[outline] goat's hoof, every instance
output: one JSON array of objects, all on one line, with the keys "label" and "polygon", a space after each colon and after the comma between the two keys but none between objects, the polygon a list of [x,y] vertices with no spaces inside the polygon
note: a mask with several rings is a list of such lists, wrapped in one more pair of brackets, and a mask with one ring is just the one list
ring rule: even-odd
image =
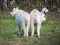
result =
[{"label": "goat's hoof", "polygon": [[39,38],[40,38],[40,36],[36,36]]},{"label": "goat's hoof", "polygon": [[20,34],[17,35],[19,39],[21,36]]},{"label": "goat's hoof", "polygon": [[23,36],[26,38],[28,38],[28,36]]},{"label": "goat's hoof", "polygon": [[31,34],[31,36],[34,36],[34,34]]}]

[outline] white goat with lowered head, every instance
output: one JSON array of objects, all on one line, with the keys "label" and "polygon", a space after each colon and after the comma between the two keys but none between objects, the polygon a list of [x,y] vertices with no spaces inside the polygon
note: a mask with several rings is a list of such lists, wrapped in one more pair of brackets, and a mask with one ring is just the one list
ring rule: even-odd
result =
[{"label": "white goat with lowered head", "polygon": [[42,22],[46,20],[45,13],[49,12],[48,11],[48,9],[44,7],[44,9],[43,7],[41,12],[40,13],[37,9],[33,9],[30,13],[31,19],[31,24],[32,32],[31,34],[33,37],[34,33],[34,23],[37,23],[37,35],[39,39],[40,37],[40,30]]},{"label": "white goat with lowered head", "polygon": [[16,23],[18,30],[19,37],[22,32],[23,29],[24,32],[24,36],[27,36],[28,38],[28,33],[30,22],[30,16],[26,11],[18,9],[19,8],[13,8],[12,12],[10,12],[12,16],[15,16]]}]

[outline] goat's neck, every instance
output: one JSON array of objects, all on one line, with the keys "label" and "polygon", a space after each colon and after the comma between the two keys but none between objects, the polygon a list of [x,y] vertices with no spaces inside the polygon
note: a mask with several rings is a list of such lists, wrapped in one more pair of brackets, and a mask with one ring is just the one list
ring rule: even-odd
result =
[{"label": "goat's neck", "polygon": [[44,11],[41,11],[41,14],[45,14]]},{"label": "goat's neck", "polygon": [[44,13],[43,9],[41,12],[42,13]]}]

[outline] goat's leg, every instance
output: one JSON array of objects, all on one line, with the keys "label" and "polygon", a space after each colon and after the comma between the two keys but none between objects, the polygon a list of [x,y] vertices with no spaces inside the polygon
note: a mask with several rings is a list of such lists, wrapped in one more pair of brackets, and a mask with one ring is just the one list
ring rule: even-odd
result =
[{"label": "goat's leg", "polygon": [[27,21],[26,30],[26,35],[28,38],[28,32],[30,25],[30,21]]},{"label": "goat's leg", "polygon": [[22,29],[21,31],[21,26],[17,26],[18,30],[18,34],[19,38],[20,36]]},{"label": "goat's leg", "polygon": [[22,26],[22,28],[24,32],[24,36],[26,36],[26,30],[25,23],[23,23]]},{"label": "goat's leg", "polygon": [[32,32],[31,34],[33,37],[34,33],[34,20],[31,20],[31,26]]},{"label": "goat's leg", "polygon": [[41,22],[38,21],[37,24],[37,34],[38,38],[40,38],[40,34]]}]

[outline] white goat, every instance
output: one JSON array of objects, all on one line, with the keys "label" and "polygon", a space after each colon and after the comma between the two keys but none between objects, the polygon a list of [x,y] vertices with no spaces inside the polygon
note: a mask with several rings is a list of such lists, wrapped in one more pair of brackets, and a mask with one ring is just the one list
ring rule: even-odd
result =
[{"label": "white goat", "polygon": [[24,36],[27,36],[28,38],[28,32],[30,24],[30,15],[26,12],[23,10],[21,10],[17,8],[13,8],[13,9],[11,13],[12,16],[14,16],[15,14],[16,24],[18,28],[18,31],[19,37],[22,32],[23,29],[24,33]]},{"label": "white goat", "polygon": [[[44,7],[40,13],[37,9],[33,9],[30,13],[31,19],[31,23],[32,33],[31,34],[33,37],[34,33],[34,23],[38,23],[37,24],[37,35],[39,39],[40,37],[40,33],[41,23],[46,20],[45,13],[49,12],[48,11],[48,9]],[[36,22],[34,22],[34,21],[35,21]]]}]

